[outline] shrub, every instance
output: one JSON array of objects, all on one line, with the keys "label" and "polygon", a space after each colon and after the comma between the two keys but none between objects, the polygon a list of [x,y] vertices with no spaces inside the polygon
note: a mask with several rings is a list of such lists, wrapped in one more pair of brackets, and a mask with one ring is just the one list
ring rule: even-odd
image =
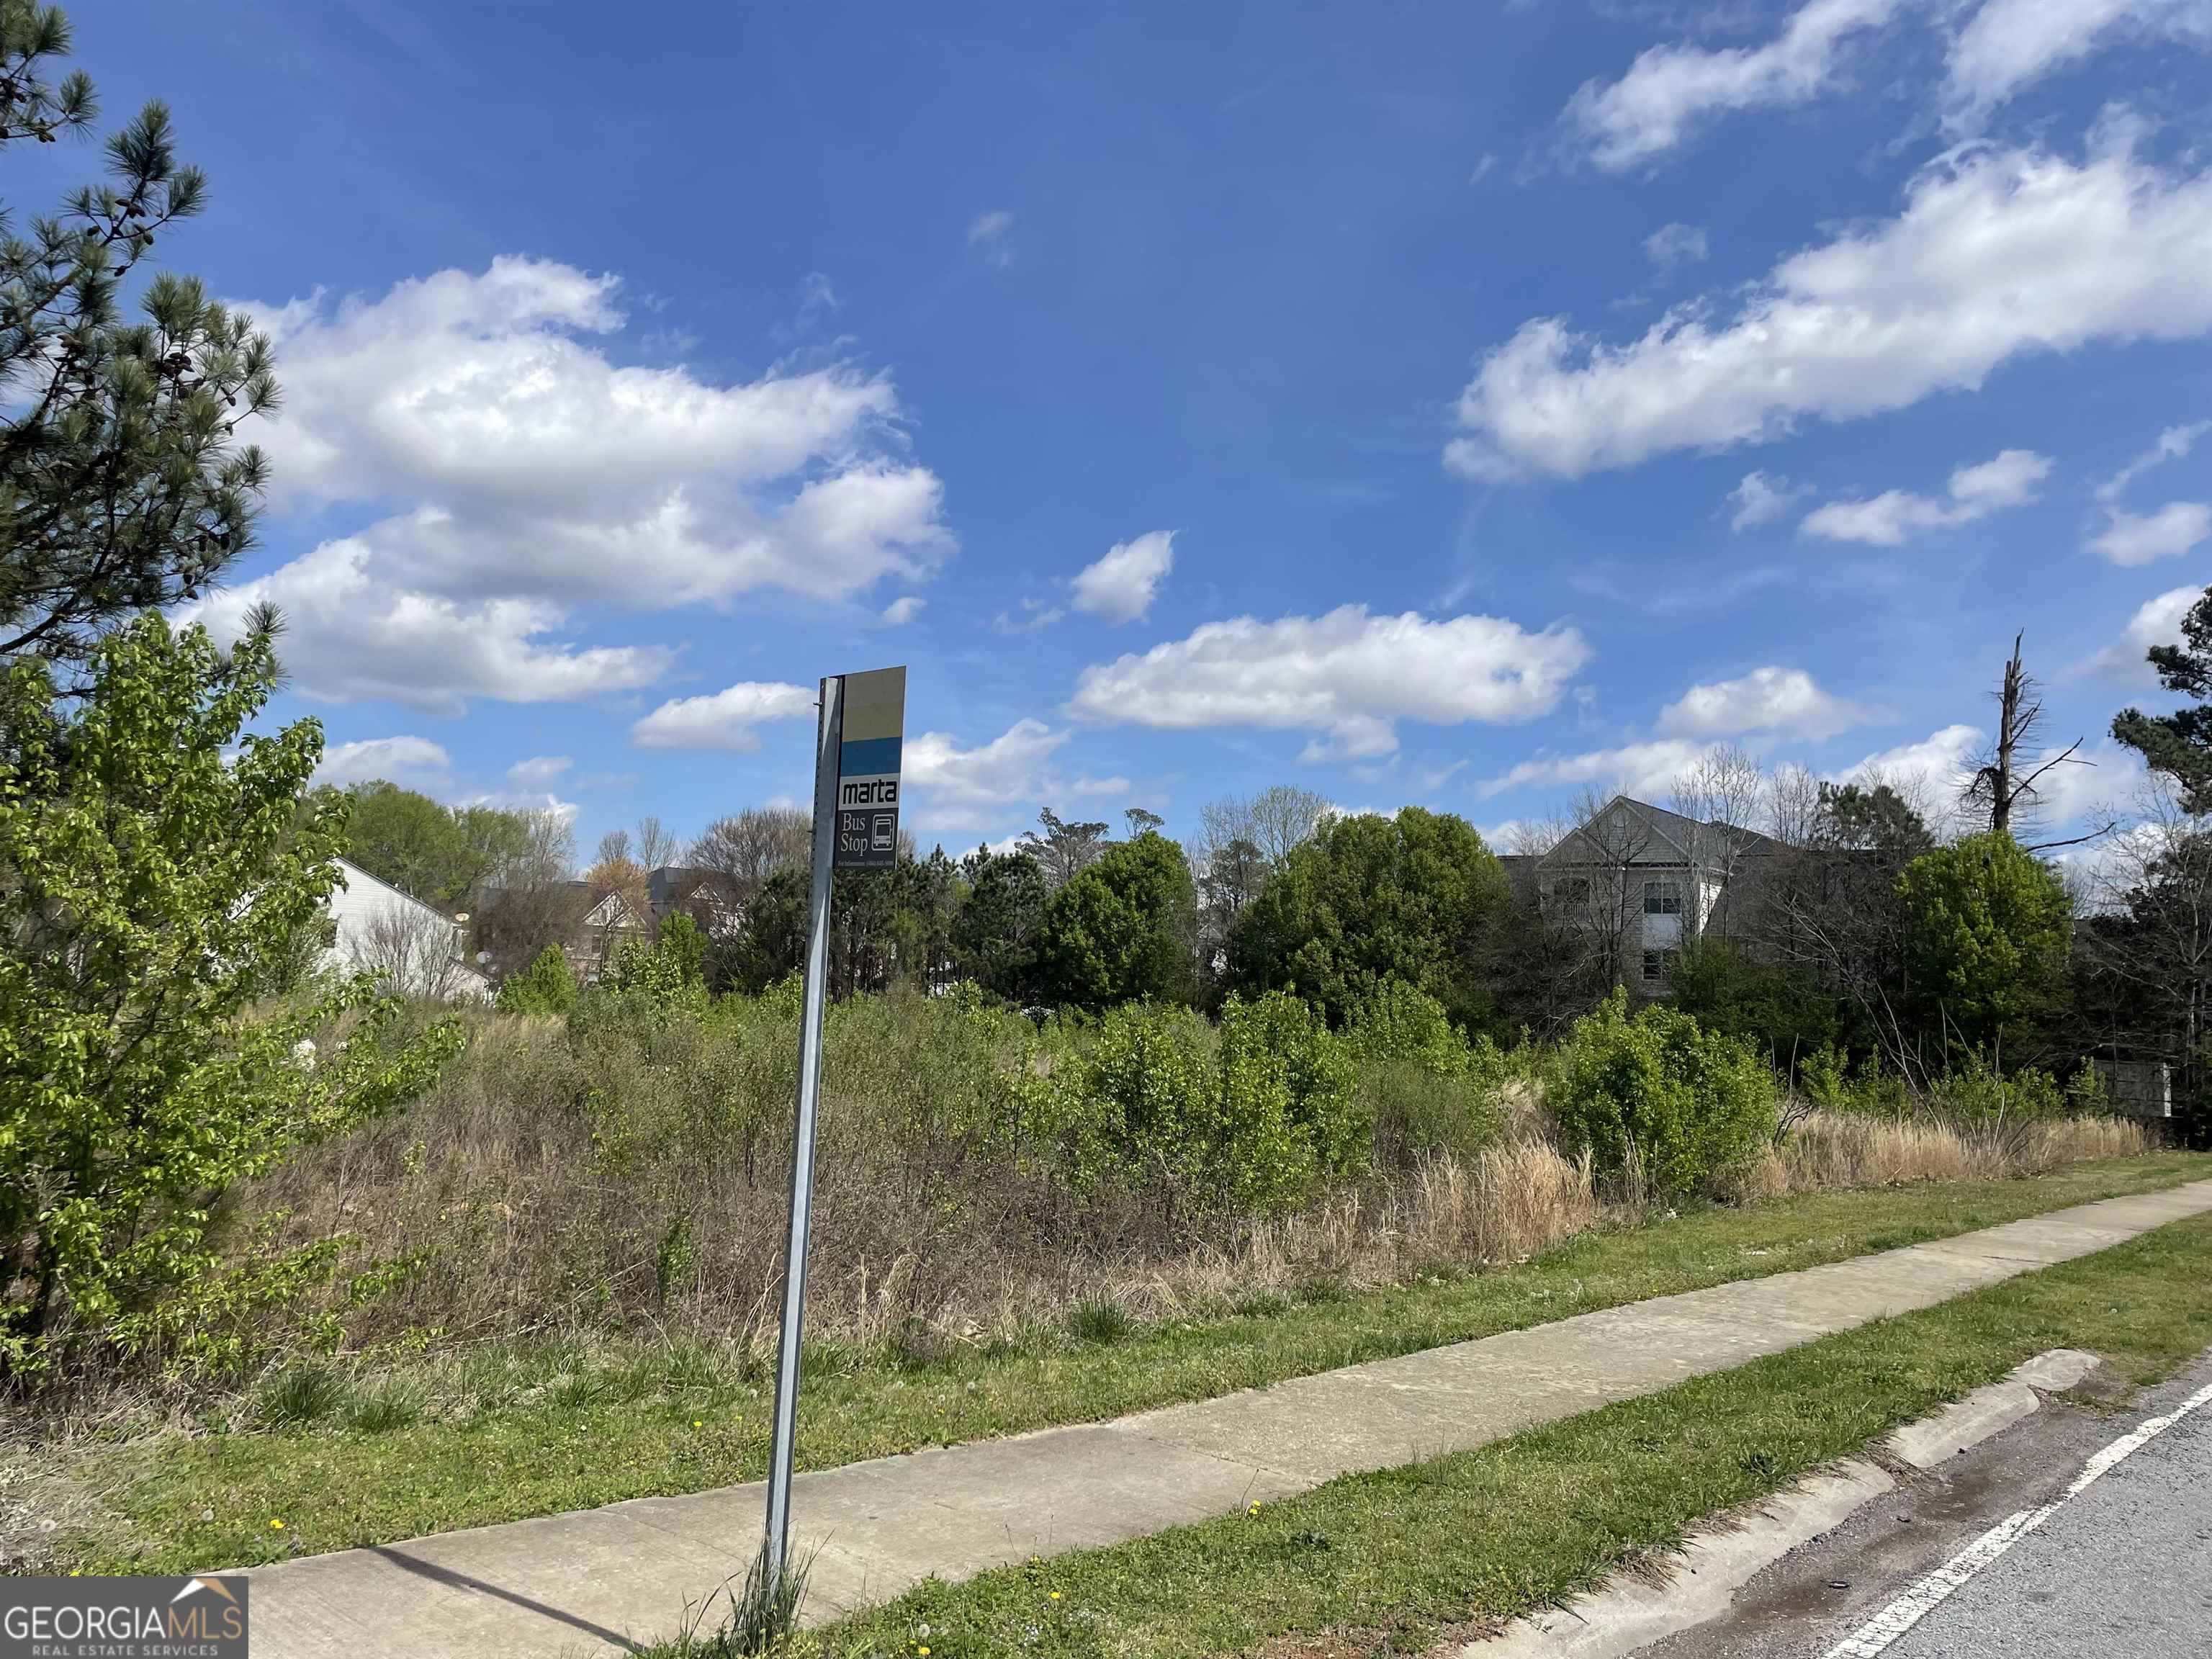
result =
[{"label": "shrub", "polygon": [[562,950],[556,945],[549,945],[527,968],[508,976],[501,986],[496,1006],[507,1012],[532,1015],[566,1016],[575,1008],[580,989]]},{"label": "shrub", "polygon": [[601,984],[613,994],[641,997],[664,1010],[681,1006],[702,1011],[708,1000],[704,966],[708,941],[693,918],[679,911],[663,917],[652,945],[634,940],[617,953]]},{"label": "shrub", "polygon": [[1223,1009],[1218,1034],[1189,1009],[1136,1004],[1109,1010],[1084,1038],[1056,1054],[1045,1073],[1024,1073],[1018,1083],[1026,1127],[1055,1146],[1063,1176],[1078,1195],[1090,1197],[1109,1182],[1164,1199],[1171,1207],[1231,1217],[1279,1215],[1295,1206],[1320,1180],[1351,1174],[1366,1163],[1372,1138],[1356,1093],[1350,1056],[1310,1008],[1275,993],[1249,1003],[1232,997]]},{"label": "shrub", "polygon": [[1357,1061],[1358,1101],[1379,1158],[1387,1164],[1407,1164],[1435,1154],[1472,1156],[1497,1139],[1502,1125],[1500,1098],[1506,1068],[1504,1057],[1486,1035],[1468,1042],[1451,1023],[1440,1002],[1416,988],[1394,981],[1382,983],[1353,1005],[1347,1020],[1344,1044]]},{"label": "shrub", "polygon": [[2032,1066],[2009,1075],[2001,1074],[1978,1053],[1968,1054],[1943,1074],[1930,1080],[1928,1091],[1929,1107],[1938,1120],[1958,1130],[1996,1129],[2038,1122],[2064,1115],[2067,1098],[2051,1074]]},{"label": "shrub", "polygon": [[1577,1022],[1561,1048],[1549,1100],[1568,1156],[1589,1155],[1599,1173],[1617,1178],[1636,1165],[1655,1196],[1677,1196],[1708,1190],[1722,1174],[1747,1164],[1777,1130],[1776,1080],[1763,1061],[1741,1040],[1703,1030],[1693,1018],[1659,1005],[1629,1016],[1624,994],[1617,990],[1597,1011]]}]

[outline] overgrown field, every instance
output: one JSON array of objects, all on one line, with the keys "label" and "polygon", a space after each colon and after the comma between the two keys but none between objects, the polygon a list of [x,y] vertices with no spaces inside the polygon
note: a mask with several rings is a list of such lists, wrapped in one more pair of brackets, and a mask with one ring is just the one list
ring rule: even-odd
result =
[{"label": "overgrown field", "polygon": [[[1527,1257],[1600,1222],[1686,1202],[1920,1181],[2001,1178],[2148,1150],[2140,1128],[2069,1106],[2046,1079],[1967,1079],[1939,1099],[1835,1079],[1826,1111],[1786,1098],[1748,1051],[1663,1011],[1601,1010],[1556,1050],[1505,1052],[1462,1040],[1428,1000],[1409,991],[1371,1000],[1340,1036],[1285,996],[1229,1006],[1217,1025],[1186,1010],[1128,1007],[1083,1024],[1031,1022],[974,997],[864,996],[830,1012],[808,1327],[821,1340],[934,1355],[949,1345],[1006,1340],[1089,1306],[1135,1320],[1181,1317],[1316,1284],[1357,1288]],[[296,1158],[244,1203],[286,1210],[289,1242],[347,1234],[380,1269],[372,1295],[345,1283],[302,1326],[351,1351],[625,1331],[765,1353],[779,1291],[797,1049],[795,988],[758,998],[590,996],[568,1020],[485,1015],[439,1085],[406,1112]]]},{"label": "overgrown field", "polygon": [[[833,1009],[828,1036],[801,1460],[808,1467],[1142,1409],[1720,1281],[1798,1267],[2202,1175],[2205,1159],[2148,1149],[2142,1131],[2084,1109],[2047,1079],[1972,1078],[1930,1099],[1871,1077],[1822,1080],[1825,1108],[1787,1096],[1749,1054],[1673,1014],[1601,1009],[1555,1050],[1506,1052],[1459,1038],[1433,1004],[1409,994],[1375,1001],[1334,1034],[1286,998],[1230,1006],[1217,1026],[1186,1011],[1128,1007],[1089,1023],[1039,1024],[973,997],[866,996]],[[303,1152],[236,1200],[239,1216],[283,1213],[272,1248],[344,1237],[352,1268],[306,1299],[257,1314],[255,1366],[228,1376],[110,1372],[27,1418],[0,1472],[0,1544],[16,1561],[177,1568],[262,1559],[756,1477],[763,1471],[797,1043],[794,997],[708,999],[685,987],[592,994],[568,1018],[483,1013],[437,1085],[407,1110]]]}]

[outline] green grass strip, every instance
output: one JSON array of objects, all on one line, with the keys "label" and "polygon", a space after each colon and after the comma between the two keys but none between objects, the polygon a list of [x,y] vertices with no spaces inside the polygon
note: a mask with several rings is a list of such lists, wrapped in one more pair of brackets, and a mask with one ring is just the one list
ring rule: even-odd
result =
[{"label": "green grass strip", "polygon": [[1187,1659],[1263,1650],[1268,1656],[1418,1653],[1449,1627],[1511,1619],[1595,1586],[1621,1565],[1676,1546],[1700,1517],[1753,1501],[2055,1346],[2086,1348],[2118,1358],[2128,1381],[2152,1382],[2212,1344],[2212,1218],[2172,1225],[2105,1252],[1667,1390],[1422,1465],[1340,1479],[1293,1500],[1128,1543],[988,1574],[959,1587],[927,1584],[890,1606],[801,1644],[830,1654],[1114,1656]]},{"label": "green grass strip", "polygon": [[[2172,1153],[2070,1167],[2036,1179],[1802,1195],[1739,1208],[1711,1208],[1623,1231],[1588,1233],[1526,1264],[1237,1316],[1141,1327],[1113,1344],[1085,1343],[1063,1332],[998,1349],[963,1349],[925,1367],[902,1366],[883,1356],[822,1355],[810,1367],[801,1407],[800,1468],[819,1468],[918,1449],[1126,1414],[1723,1282],[1746,1279],[1944,1237],[2102,1198],[2171,1186],[2212,1173],[2207,1157]],[[379,1402],[409,1388],[405,1373],[360,1385],[321,1426],[98,1443],[62,1460],[113,1513],[114,1525],[73,1540],[68,1563],[98,1571],[185,1571],[273,1559],[757,1479],[765,1473],[769,1396],[765,1383],[700,1364],[696,1353],[666,1360],[642,1349],[583,1364],[572,1350],[516,1350],[479,1360],[516,1374],[508,1401],[458,1421],[378,1410]]]}]

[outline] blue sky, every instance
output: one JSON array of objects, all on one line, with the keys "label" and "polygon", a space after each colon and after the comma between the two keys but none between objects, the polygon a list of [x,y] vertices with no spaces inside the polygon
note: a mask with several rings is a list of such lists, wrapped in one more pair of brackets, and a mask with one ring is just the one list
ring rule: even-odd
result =
[{"label": "blue sky", "polygon": [[[1972,744],[2014,629],[2048,684],[2051,736],[2091,739],[2052,811],[2068,819],[2131,781],[2101,735],[2117,707],[2160,698],[2135,665],[2212,575],[2211,0],[1817,0],[1807,6],[1611,4],[945,8],[207,3],[78,6],[78,46],[112,118],[162,95],[215,198],[163,253],[268,319],[288,408],[258,434],[277,471],[262,547],[206,613],[219,627],[264,596],[292,617],[286,714],[324,720],[333,777],[391,775],[442,796],[570,803],[582,841],[651,811],[688,834],[722,811],[808,792],[811,686],[820,673],[908,663],[909,821],[955,850],[1018,831],[1041,807],[1110,818],[1140,803],[1188,831],[1203,801],[1288,781],[1354,807],[1423,803],[1493,827],[1546,814],[1585,782],[1651,793],[1717,741],[1843,776],[1871,758],[1940,787]],[[19,203],[91,171],[93,154],[64,145],[31,160]]]}]

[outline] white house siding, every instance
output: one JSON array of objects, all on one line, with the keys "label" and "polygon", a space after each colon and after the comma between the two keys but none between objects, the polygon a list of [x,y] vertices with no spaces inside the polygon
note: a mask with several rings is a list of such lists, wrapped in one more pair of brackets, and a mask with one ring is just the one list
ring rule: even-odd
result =
[{"label": "white house siding", "polygon": [[[342,972],[360,971],[369,952],[372,933],[380,917],[415,915],[432,920],[447,931],[455,966],[442,976],[447,995],[464,1000],[489,1000],[493,990],[488,979],[461,962],[465,945],[461,927],[444,914],[340,858],[340,884],[331,895],[326,909],[337,929],[334,944],[325,954],[322,966]],[[436,988],[434,985],[418,983],[395,988],[418,995]]]}]

